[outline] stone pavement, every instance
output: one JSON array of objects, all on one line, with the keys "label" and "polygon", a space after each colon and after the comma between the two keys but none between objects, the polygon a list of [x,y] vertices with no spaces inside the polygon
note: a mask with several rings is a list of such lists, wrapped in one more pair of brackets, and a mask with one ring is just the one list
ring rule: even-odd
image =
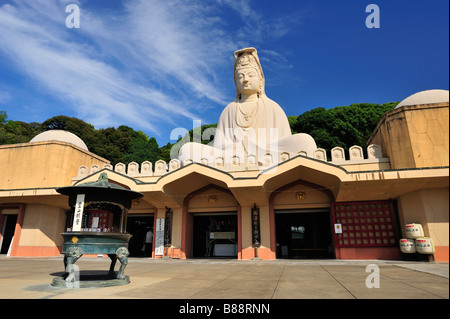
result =
[{"label": "stone pavement", "polygon": [[[130,283],[124,286],[74,289],[54,287],[50,285],[54,277],[63,275],[63,257],[51,258],[19,258],[0,255],[0,299],[126,299],[130,298],[161,299],[191,299],[192,301],[210,299],[331,299],[449,299],[449,263],[435,263],[396,261],[353,261],[331,260],[281,260],[263,261],[216,259],[167,260],[143,258],[130,258],[124,273],[130,277]],[[109,258],[96,258],[82,257],[76,263],[82,274],[106,273],[109,267]],[[379,271],[379,288],[368,288],[365,282],[374,285],[377,267]],[[366,267],[375,264],[375,269]]]}]

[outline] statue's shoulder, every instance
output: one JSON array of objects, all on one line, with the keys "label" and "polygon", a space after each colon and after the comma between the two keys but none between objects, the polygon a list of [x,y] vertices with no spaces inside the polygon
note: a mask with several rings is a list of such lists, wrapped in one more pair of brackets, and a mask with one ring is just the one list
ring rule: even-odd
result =
[{"label": "statue's shoulder", "polygon": [[227,105],[223,110],[221,114],[221,117],[225,116],[235,111],[237,107],[237,104],[236,99],[234,100],[228,104]]},{"label": "statue's shoulder", "polygon": [[263,99],[266,105],[269,105],[275,108],[276,109],[280,109],[282,110],[281,106],[278,103],[266,96],[264,96]]},{"label": "statue's shoulder", "polygon": [[238,100],[237,98],[235,99],[228,104],[227,105],[224,109],[224,110],[227,109],[235,108],[237,106]]}]

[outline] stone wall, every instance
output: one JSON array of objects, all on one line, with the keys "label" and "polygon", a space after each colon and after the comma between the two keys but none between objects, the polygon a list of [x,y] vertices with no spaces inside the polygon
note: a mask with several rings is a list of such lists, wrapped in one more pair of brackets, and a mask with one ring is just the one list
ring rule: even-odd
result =
[{"label": "stone wall", "polygon": [[372,134],[369,143],[374,143],[380,145],[385,153],[385,156],[390,158],[391,165],[393,169],[414,168],[449,166],[449,110],[448,103],[441,103],[439,104],[417,105],[405,106],[397,108],[390,112],[386,113]]}]

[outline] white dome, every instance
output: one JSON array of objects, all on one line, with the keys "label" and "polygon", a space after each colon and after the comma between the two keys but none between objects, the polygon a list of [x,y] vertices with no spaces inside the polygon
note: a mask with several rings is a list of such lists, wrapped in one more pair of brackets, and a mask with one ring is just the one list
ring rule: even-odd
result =
[{"label": "white dome", "polygon": [[79,137],[72,133],[66,131],[60,130],[50,130],[39,134],[33,138],[30,142],[31,143],[37,142],[52,141],[59,141],[63,142],[70,143],[84,150],[89,151],[85,143]]},{"label": "white dome", "polygon": [[427,90],[416,93],[406,98],[397,105],[396,108],[399,108],[404,106],[429,104],[438,103],[449,102],[449,90],[434,89],[432,90]]}]

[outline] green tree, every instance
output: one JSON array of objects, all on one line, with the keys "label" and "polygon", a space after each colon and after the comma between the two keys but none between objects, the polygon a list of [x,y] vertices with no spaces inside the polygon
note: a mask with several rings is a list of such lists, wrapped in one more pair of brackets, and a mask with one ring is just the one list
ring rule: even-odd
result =
[{"label": "green tree", "polygon": [[86,144],[90,151],[94,143],[95,145],[95,130],[94,126],[79,119],[71,117],[60,115],[48,119],[42,123],[41,127],[42,131],[53,130],[63,130],[68,131],[76,135],[82,139]]},{"label": "green tree", "polygon": [[138,138],[133,138],[131,147],[128,150],[126,154],[124,154],[124,163],[136,162],[140,164],[145,161],[149,161],[153,163],[159,159],[160,151],[159,146],[155,138],[151,137],[153,138],[148,139]]},{"label": "green tree", "polygon": [[128,151],[132,145],[132,139],[128,132],[125,132],[121,130],[112,127],[104,129],[99,129],[96,134],[95,138],[93,139],[90,150],[94,153],[103,157],[109,160],[113,166],[120,162],[127,164],[125,160],[125,155]]},{"label": "green tree", "polygon": [[[112,166],[120,162],[127,164],[133,161],[140,163],[147,160],[153,163],[160,159],[169,162],[171,158],[177,155],[181,146],[185,143],[191,141],[200,141],[204,144],[212,143],[217,124],[202,125],[199,129],[191,130],[183,137],[179,138],[175,144],[168,143],[160,148],[155,138],[150,138],[141,131],[136,131],[130,127],[123,125],[117,128],[95,129],[94,126],[79,119],[62,115],[50,118],[42,123],[28,123],[8,120],[6,111],[0,111],[0,144],[9,144],[29,142],[34,136],[46,130],[57,129],[69,131],[80,137],[86,144],[90,151],[111,161]],[[298,116],[287,116],[293,134],[298,133],[306,133],[312,136],[319,147],[329,150],[336,146],[342,147],[346,150],[353,145],[358,145],[364,148],[365,144],[381,118],[385,113],[395,108],[398,102],[391,102],[380,105],[367,103],[353,104],[349,106],[341,106],[328,109],[317,107]]]},{"label": "green tree", "polygon": [[169,142],[167,144],[159,149],[159,155],[158,160],[160,159],[165,161],[167,163],[171,160],[170,153],[171,155],[171,150],[174,145]]},{"label": "green tree", "polygon": [[343,147],[346,151],[353,145],[365,146],[368,139],[383,115],[394,108],[399,102],[389,102],[381,105],[377,104],[363,103],[353,104],[349,106],[343,106],[327,109],[320,107],[312,109],[298,116],[295,122],[291,127],[294,132],[305,133],[310,134],[315,140],[318,147],[330,150],[337,146]]},{"label": "green tree", "polygon": [[0,124],[2,127],[5,123],[6,124],[7,115],[6,111],[0,111]]},{"label": "green tree", "polygon": [[120,162],[125,162],[125,155],[129,150],[132,145],[132,138],[130,135],[130,130],[123,127],[119,129],[109,128],[96,130],[93,125],[73,117],[61,116],[56,116],[44,121],[41,126],[43,131],[55,129],[68,131],[80,137],[85,143],[90,151],[111,161],[111,164],[114,165]]},{"label": "green tree", "polygon": [[0,111],[0,144],[12,144],[29,142],[39,131],[36,128],[29,124],[21,121],[17,121],[7,120],[8,117],[6,111]]},{"label": "green tree", "polygon": [[295,131],[294,130],[293,128],[295,124],[297,122],[298,116],[288,116],[288,121],[291,129],[291,133],[294,134],[299,133]]},{"label": "green tree", "polygon": [[199,142],[202,144],[213,144],[215,134],[217,126],[217,124],[205,124],[198,128],[192,129],[182,137],[179,138],[176,143],[172,145],[172,144],[168,143],[164,148],[165,158],[170,157],[168,158],[173,158],[177,156],[181,147],[186,143],[191,142]]},{"label": "green tree", "polygon": [[6,111],[0,111],[0,145],[6,144],[10,144],[8,143],[7,142],[7,133],[5,127],[6,122],[7,124],[7,115]]}]

